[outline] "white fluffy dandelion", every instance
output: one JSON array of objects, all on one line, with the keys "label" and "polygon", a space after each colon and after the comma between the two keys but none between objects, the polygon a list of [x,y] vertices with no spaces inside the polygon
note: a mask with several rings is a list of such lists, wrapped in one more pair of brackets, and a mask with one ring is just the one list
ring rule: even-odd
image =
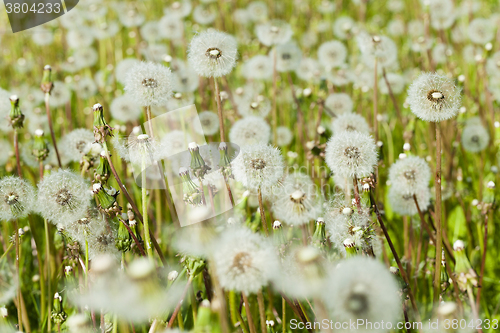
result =
[{"label": "white fluffy dandelion", "polygon": [[[414,200],[413,194],[408,194],[407,192],[403,192],[396,186],[391,186],[388,196],[389,202],[392,209],[395,213],[402,215],[406,215],[410,216],[414,215],[418,213],[417,207]],[[416,190],[414,194],[416,196],[419,207],[422,212],[425,212],[430,204],[431,193],[429,187],[423,187]]]},{"label": "white fluffy dandelion", "polygon": [[286,146],[287,146],[292,142],[293,138],[293,134],[291,130],[287,127],[283,126],[280,126],[276,129],[277,133],[277,140],[276,144],[281,147]]},{"label": "white fluffy dandelion", "polygon": [[137,64],[128,71],[124,90],[138,103],[143,106],[164,105],[172,94],[172,74],[169,68],[162,65],[149,62],[141,62],[143,63]]},{"label": "white fluffy dandelion", "polygon": [[[399,288],[394,276],[390,273],[384,265],[373,259],[365,257],[355,257],[339,264],[333,271],[329,280],[327,292],[324,293],[324,298],[327,304],[331,309],[331,313],[332,317],[341,322],[355,322],[359,319],[371,322],[382,322],[395,324],[396,320],[401,317],[401,303],[399,293]],[[363,326],[355,331],[359,333],[388,332],[386,328],[377,329],[367,328]],[[351,332],[350,328],[337,330],[339,332]]]},{"label": "white fluffy dandelion", "polygon": [[423,73],[412,83],[408,90],[408,102],[412,111],[416,116],[425,121],[438,122],[452,118],[458,113],[461,103],[460,89],[456,87],[452,80],[444,76],[433,73]]},{"label": "white fluffy dandelion", "polygon": [[471,152],[475,153],[479,152],[483,150],[487,147],[490,140],[489,134],[487,129],[482,125],[478,118],[474,121],[469,121],[464,128],[462,132],[461,138],[461,142],[465,150]]},{"label": "white fluffy dandelion", "polygon": [[203,132],[202,134],[209,135],[213,135],[217,133],[219,129],[219,123],[217,114],[213,112],[209,111],[204,111],[199,114],[199,118]]},{"label": "white fluffy dandelion", "polygon": [[278,261],[272,245],[259,235],[251,232],[249,229],[231,228],[226,231],[221,237],[213,251],[213,256],[219,281],[222,287],[228,290],[234,290],[248,294],[255,293],[268,284],[268,283],[277,273]]},{"label": "white fluffy dandelion", "polygon": [[369,134],[353,131],[351,132],[344,132],[333,136],[327,143],[325,160],[330,169],[335,173],[345,177],[362,177],[367,176],[373,172],[378,160],[377,148],[373,139]]},{"label": "white fluffy dandelion", "polygon": [[291,41],[277,46],[276,47],[276,70],[280,72],[286,72],[295,70],[298,66],[301,60],[302,56],[302,52],[295,42]]},{"label": "white fluffy dandelion", "polygon": [[229,133],[229,141],[235,143],[240,146],[245,146],[259,144],[264,144],[268,143],[270,139],[271,131],[270,127],[266,121],[260,117],[250,116],[239,120],[234,123]]},{"label": "white fluffy dandelion", "polygon": [[127,58],[122,60],[116,65],[115,70],[115,76],[117,81],[123,85],[125,85],[126,84],[127,76],[128,71],[132,68],[142,63],[138,60],[134,58]]},{"label": "white fluffy dandelion", "polygon": [[110,112],[113,118],[118,121],[126,123],[126,122],[138,120],[142,113],[142,109],[140,105],[131,97],[126,94],[115,98],[111,103],[110,108]]},{"label": "white fluffy dandelion", "polygon": [[492,21],[488,19],[484,18],[476,18],[468,25],[468,35],[470,39],[473,43],[483,45],[489,42],[494,38],[495,34],[495,27]]},{"label": "white fluffy dandelion", "polygon": [[270,113],[271,109],[271,103],[269,99],[259,94],[256,98],[250,100],[244,101],[238,104],[238,113],[244,117],[253,116],[264,118]]},{"label": "white fluffy dandelion", "polygon": [[25,217],[34,209],[34,204],[36,200],[36,195],[35,190],[32,185],[25,180],[14,176],[8,176],[0,179],[0,220],[8,221]]},{"label": "white fluffy dandelion", "polygon": [[265,45],[268,46],[283,44],[289,41],[293,33],[291,26],[287,22],[280,20],[272,20],[262,24],[256,25],[255,32],[260,42]]},{"label": "white fluffy dandelion", "polygon": [[90,154],[95,157],[101,152],[102,148],[99,143],[95,143],[95,138],[93,132],[83,128],[79,128],[81,129],[76,129],[67,134],[62,138],[61,142],[58,146],[60,147],[61,153],[63,155],[71,161],[80,162],[83,156]]},{"label": "white fluffy dandelion", "polygon": [[343,40],[347,39],[353,35],[353,31],[356,29],[356,25],[355,21],[351,18],[347,16],[343,16],[338,18],[335,22],[333,27],[333,31],[336,37]]},{"label": "white fluffy dandelion", "polygon": [[351,98],[348,94],[344,93],[335,93],[328,96],[325,101],[325,106],[336,115],[338,116],[345,113],[349,113],[353,111],[354,104]]},{"label": "white fluffy dandelion", "polygon": [[196,71],[198,75],[206,77],[220,77],[228,74],[235,67],[237,58],[237,43],[234,37],[226,33],[213,30],[209,30],[195,36],[191,41],[188,51],[188,60],[192,68]]},{"label": "white fluffy dandelion", "polygon": [[257,145],[247,146],[242,148],[239,154],[232,163],[233,167],[232,171],[236,180],[242,183],[248,189],[255,192],[260,188],[264,192],[270,192],[280,181],[283,176],[284,168],[284,161],[280,151],[270,145],[262,144]]},{"label": "white fluffy dandelion", "polygon": [[339,41],[330,41],[328,42],[322,43],[318,49],[318,59],[322,65],[328,68],[341,66],[345,62],[347,55],[347,50],[343,43]]},{"label": "white fluffy dandelion", "polygon": [[423,158],[416,156],[412,156],[402,159],[400,159],[390,167],[389,172],[388,179],[393,187],[397,187],[400,192],[412,195],[418,192],[423,188],[427,188],[431,177],[431,171],[429,165]]},{"label": "white fluffy dandelion", "polygon": [[273,71],[273,62],[271,56],[261,55],[256,55],[245,62],[243,67],[243,71],[244,75],[247,79],[262,80],[267,80],[271,79]]},{"label": "white fluffy dandelion", "polygon": [[363,133],[369,133],[369,126],[364,117],[358,114],[354,113],[343,113],[334,118],[332,118],[331,127],[333,134],[336,135],[341,133],[345,131],[357,131]]},{"label": "white fluffy dandelion", "polygon": [[277,197],[273,204],[272,209],[274,213],[274,217],[281,221],[294,226],[305,224],[317,218],[320,213],[319,201],[315,185],[308,175],[297,172],[287,176],[283,183],[283,187],[279,188]]},{"label": "white fluffy dandelion", "polygon": [[41,214],[45,218],[56,224],[66,225],[68,223],[84,217],[87,210],[90,206],[91,194],[89,184],[80,176],[68,170],[59,170],[45,177],[38,185],[38,192],[37,209]]}]

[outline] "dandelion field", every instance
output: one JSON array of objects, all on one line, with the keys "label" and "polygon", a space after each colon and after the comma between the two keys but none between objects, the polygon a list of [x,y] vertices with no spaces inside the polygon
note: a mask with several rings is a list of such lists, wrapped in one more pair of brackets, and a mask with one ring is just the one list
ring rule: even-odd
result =
[{"label": "dandelion field", "polygon": [[499,165],[500,115],[500,5],[499,1],[435,0],[229,1],[225,0],[167,1],[82,1],[62,17],[28,30],[12,33],[7,14],[0,10],[0,332],[221,332],[440,332],[498,332],[500,296],[497,237]]}]

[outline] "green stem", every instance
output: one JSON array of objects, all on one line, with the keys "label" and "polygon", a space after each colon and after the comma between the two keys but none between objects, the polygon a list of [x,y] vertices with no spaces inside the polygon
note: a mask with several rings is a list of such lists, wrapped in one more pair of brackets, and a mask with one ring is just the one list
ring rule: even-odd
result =
[{"label": "green stem", "polygon": [[21,276],[19,264],[20,254],[19,233],[18,224],[17,220],[14,220],[13,225],[13,226],[15,230],[15,246],[16,254],[15,265],[17,280],[18,289],[17,298],[17,303],[18,325],[18,329],[21,333],[22,331],[22,317],[21,306],[22,302],[21,297]]},{"label": "green stem", "polygon": [[146,167],[146,162],[144,157],[142,163],[141,177],[142,181],[141,183],[142,201],[143,217],[144,233],[144,237],[146,245],[146,249],[148,256],[151,261],[154,261],[152,248],[151,243],[149,224],[149,218],[147,208],[147,202],[148,202],[147,198],[146,179],[146,175],[145,171]]},{"label": "green stem", "polygon": [[52,305],[51,282],[51,276],[50,253],[50,240],[49,227],[47,219],[44,219],[45,236],[46,256],[45,261],[46,259],[47,279],[47,295],[48,295],[47,299],[48,303],[47,309],[48,319],[47,317],[48,325],[48,332],[51,332],[51,321],[50,317]]}]

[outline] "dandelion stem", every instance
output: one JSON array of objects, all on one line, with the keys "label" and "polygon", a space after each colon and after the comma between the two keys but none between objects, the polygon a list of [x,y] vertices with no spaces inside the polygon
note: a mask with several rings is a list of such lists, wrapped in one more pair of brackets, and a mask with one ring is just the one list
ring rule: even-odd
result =
[{"label": "dandelion stem", "polygon": [[215,88],[215,94],[218,112],[219,124],[220,138],[221,142],[226,142],[225,138],[224,125],[221,102],[219,88],[216,77],[213,77],[213,80]]},{"label": "dandelion stem", "polygon": [[[356,204],[358,211],[358,213],[362,214],[361,201],[358,184],[357,176],[355,174],[353,178],[353,183],[354,193]],[[347,190],[347,187],[346,188]]]},{"label": "dandelion stem", "polygon": [[277,109],[276,105],[277,89],[277,71],[276,67],[277,59],[277,54],[276,47],[274,47],[272,53],[273,51],[273,89],[272,110],[272,118],[273,138],[273,142],[276,146],[277,142]]},{"label": "dandelion stem", "polygon": [[282,299],[282,319],[283,333],[285,333],[287,332],[286,321],[286,301],[283,297]]},{"label": "dandelion stem", "polygon": [[123,219],[119,219],[120,221],[125,227],[126,228],[133,239],[140,252],[142,256],[146,256],[146,253],[145,253],[143,248],[133,231],[131,230],[129,226]]},{"label": "dandelion stem", "polygon": [[15,264],[16,273],[18,289],[17,296],[17,303],[18,325],[18,330],[22,333],[22,314],[21,307],[22,301],[21,280],[21,276],[19,264],[20,258],[20,251],[19,236],[18,221],[14,219],[13,225],[15,232],[15,253],[16,257]]},{"label": "dandelion stem", "polygon": [[167,328],[171,328],[179,311],[182,304],[182,300],[184,299],[191,284],[192,280],[191,276],[188,280],[186,285],[183,291],[180,299],[171,317],[168,323]]},{"label": "dandelion stem", "polygon": [[385,68],[382,68],[382,72],[384,80],[387,86],[390,97],[396,111],[396,112],[398,119],[401,119],[403,123],[403,128],[405,124],[404,118],[402,116],[400,109],[393,92],[390,84],[387,78]]},{"label": "dandelion stem", "polygon": [[257,297],[259,312],[260,320],[260,324],[262,332],[267,332],[266,323],[265,306],[264,301],[264,297],[261,289],[257,293]]},{"label": "dandelion stem", "polygon": [[267,223],[266,219],[265,214],[262,197],[262,193],[260,188],[259,186],[258,193],[258,197],[259,207],[263,228],[267,237],[269,236],[269,232],[267,227]]},{"label": "dandelion stem", "polygon": [[438,302],[441,289],[440,279],[441,271],[441,260],[442,238],[441,211],[441,135],[439,123],[435,122],[436,138],[436,163],[435,180],[434,184],[435,188],[435,210],[436,232],[437,232],[435,245],[436,245],[435,269],[434,282],[434,290],[433,301],[435,305]]},{"label": "dandelion stem", "polygon": [[[125,196],[127,200],[131,205],[134,212],[140,221],[143,222],[143,217],[139,210],[137,206],[124,186],[115,168],[110,155],[106,142],[104,142],[103,147],[106,152],[106,157],[110,165],[110,167],[114,177],[118,184],[121,191]],[[151,240],[163,264],[167,265],[166,260],[154,236],[152,235]]]},{"label": "dandelion stem", "polygon": [[378,65],[377,58],[375,58],[374,63],[374,77],[373,98],[373,122],[374,132],[375,142],[377,142],[379,137],[378,134],[378,91],[377,93],[378,87],[378,73],[377,69]]},{"label": "dandelion stem", "polygon": [[142,160],[141,181],[142,204],[143,214],[144,238],[145,239],[146,251],[150,260],[154,261],[153,253],[151,243],[150,231],[149,226],[149,219],[147,207],[148,205],[148,201],[146,183],[146,161],[144,156]]},{"label": "dandelion stem", "polygon": [[250,333],[257,333],[253,319],[249,302],[247,296],[244,292],[242,292],[242,296],[244,301],[245,310],[249,328],[250,329]]},{"label": "dandelion stem", "polygon": [[47,296],[48,304],[47,310],[48,318],[48,332],[52,331],[51,330],[51,325],[52,325],[50,317],[52,305],[51,279],[51,275],[50,254],[50,232],[48,223],[47,219],[44,219],[45,239],[46,255],[45,260],[47,272],[47,282],[48,286],[47,291],[48,298]]},{"label": "dandelion stem", "polygon": [[14,135],[13,133],[14,139],[14,144],[16,160],[17,171],[19,178],[22,178],[22,171],[20,163],[19,145],[18,138],[18,133],[17,128],[14,128]]},{"label": "dandelion stem", "polygon": [[483,244],[484,242],[483,248],[484,248],[482,256],[480,272],[479,283],[479,287],[477,292],[476,301],[476,308],[479,309],[481,296],[481,292],[483,288],[483,279],[485,267],[487,248],[488,223],[488,213],[487,211],[485,215],[484,230],[484,237]]},{"label": "dandelion stem", "polygon": [[57,146],[55,135],[54,133],[52,120],[50,110],[50,103],[49,105],[50,98],[50,94],[46,92],[45,97],[45,105],[49,128],[51,134],[52,144],[53,144],[57,159],[59,168],[62,168],[62,165],[60,157]]},{"label": "dandelion stem", "polygon": [[403,267],[398,254],[394,247],[394,246],[390,237],[387,229],[382,219],[382,217],[379,211],[375,200],[372,191],[370,191],[370,199],[372,204],[378,220],[392,253],[400,271],[400,273],[405,283],[407,284],[408,292],[414,313],[415,317],[416,317],[417,321],[420,321],[420,317],[419,313],[414,296],[411,289],[410,282]]}]

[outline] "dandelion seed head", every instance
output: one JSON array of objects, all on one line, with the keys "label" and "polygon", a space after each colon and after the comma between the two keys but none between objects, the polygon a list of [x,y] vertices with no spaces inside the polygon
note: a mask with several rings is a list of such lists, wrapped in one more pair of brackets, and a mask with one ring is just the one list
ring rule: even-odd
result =
[{"label": "dandelion seed head", "polygon": [[284,162],[281,153],[278,149],[266,144],[257,144],[259,145],[244,146],[237,157],[233,160],[233,172],[235,179],[243,184],[247,189],[256,192],[260,187],[263,193],[270,193],[274,187],[278,184],[283,176]]},{"label": "dandelion seed head", "polygon": [[348,94],[344,93],[335,93],[328,96],[325,101],[325,106],[334,113],[338,116],[347,113],[351,113],[353,109],[353,102],[351,98]]},{"label": "dandelion seed head", "polygon": [[468,35],[470,39],[473,43],[483,45],[493,40],[495,33],[495,27],[492,22],[488,19],[484,18],[474,18],[470,23],[468,27]]},{"label": "dandelion seed head", "polygon": [[303,58],[297,67],[295,72],[299,78],[305,81],[309,81],[314,83],[318,83],[321,79],[323,74],[323,70],[320,65],[318,61],[312,58]]},{"label": "dandelion seed head", "polygon": [[83,128],[79,128],[81,129],[76,129],[67,134],[63,137],[59,146],[62,154],[71,161],[80,162],[83,156],[89,154],[95,158],[99,154],[102,149],[101,145],[99,143],[95,143],[95,140],[93,132]]},{"label": "dandelion seed head", "polygon": [[473,119],[467,123],[462,132],[461,138],[461,142],[465,150],[470,152],[475,153],[479,152],[483,150],[487,147],[490,140],[489,134],[487,129],[481,124],[480,120],[476,118],[477,119]]},{"label": "dandelion seed head", "polygon": [[365,119],[365,118],[358,114],[348,112],[350,113],[343,113],[332,119],[331,126],[332,131],[334,135],[339,134],[345,131],[357,131],[363,133],[369,133],[369,128],[368,124]]},{"label": "dandelion seed head", "polygon": [[354,20],[351,18],[347,16],[343,16],[341,17],[340,17],[334,22],[333,31],[336,37],[343,40],[348,39],[351,35],[352,37],[353,32],[356,28],[356,24]]},{"label": "dandelion seed head", "polygon": [[194,8],[193,13],[193,20],[199,24],[203,25],[207,25],[211,24],[216,20],[217,16],[217,12],[214,7],[210,7],[205,5],[199,5]]},{"label": "dandelion seed head", "polygon": [[229,74],[236,65],[237,55],[237,43],[234,37],[226,33],[213,30],[208,30],[193,37],[189,46],[188,53],[188,61],[191,67],[198,75],[206,77],[220,77]]},{"label": "dandelion seed head", "polygon": [[452,80],[444,76],[432,73],[423,73],[411,84],[408,90],[408,102],[412,111],[416,116],[425,121],[438,122],[452,118],[458,113],[461,103],[460,89],[456,87]]},{"label": "dandelion seed head", "polygon": [[258,144],[264,144],[268,143],[270,139],[271,131],[270,127],[265,120],[259,117],[252,116],[246,117],[239,120],[234,123],[229,133],[229,140],[234,143],[235,143],[241,147],[246,146]]},{"label": "dandelion seed head", "polygon": [[110,108],[110,112],[113,118],[116,120],[124,123],[134,121],[139,119],[142,113],[142,109],[140,105],[133,98],[127,94],[120,96],[115,98],[111,103]]},{"label": "dandelion seed head", "polygon": [[59,224],[66,226],[71,222],[84,217],[87,210],[90,206],[90,201],[91,197],[89,189],[89,184],[80,176],[68,170],[58,170],[45,177],[38,185],[38,190],[37,209],[43,217],[55,224]]},{"label": "dandelion seed head", "polygon": [[291,225],[302,225],[316,219],[317,215],[320,214],[319,202],[315,186],[309,176],[302,173],[297,172],[287,176],[283,182],[283,186],[278,188],[276,195],[276,199],[273,203],[272,209],[275,217],[284,222]]},{"label": "dandelion seed head", "polygon": [[[332,272],[329,281],[327,291],[324,295],[325,301],[330,308],[332,316],[343,322],[355,321],[361,319],[373,322],[379,322],[394,323],[399,318],[400,310],[400,305],[399,288],[393,275],[379,262],[367,257],[355,257],[340,263]],[[362,328],[357,330],[362,333],[373,332],[385,332],[386,328],[380,329],[368,329]],[[340,330],[340,332],[349,332],[349,330]]]},{"label": "dandelion seed head", "polygon": [[328,141],[325,153],[325,160],[330,169],[336,174],[345,177],[352,177],[357,176],[358,178],[366,176],[373,172],[374,168],[377,164],[378,158],[377,149],[374,140],[369,134],[354,131],[350,132],[343,132],[335,135]]},{"label": "dandelion seed head", "polygon": [[402,215],[412,216],[418,213],[418,211],[414,199],[413,195],[415,195],[421,211],[425,212],[430,204],[431,193],[428,187],[421,187],[417,188],[413,194],[409,194],[406,192],[401,191],[398,187],[393,185],[389,190],[388,198],[392,209],[395,213]]},{"label": "dandelion seed head", "polygon": [[217,114],[213,112],[209,111],[204,111],[198,114],[202,129],[199,134],[212,135],[216,134],[218,132],[219,128],[219,120]]},{"label": "dandelion seed head", "polygon": [[130,97],[143,106],[165,105],[172,94],[172,74],[169,68],[162,65],[151,62],[141,62],[130,69],[127,73],[126,83],[124,89]]},{"label": "dandelion seed head", "polygon": [[341,66],[345,62],[347,55],[347,50],[343,43],[338,41],[330,41],[324,43],[319,46],[318,51],[318,59],[321,64],[326,68],[337,67]]},{"label": "dandelion seed head", "polygon": [[262,24],[256,25],[255,32],[260,42],[265,45],[268,46],[283,44],[289,41],[293,33],[291,26],[287,22],[280,20],[272,20]]},{"label": "dandelion seed head", "polygon": [[271,109],[271,103],[269,99],[259,94],[257,97],[250,100],[244,101],[238,104],[238,113],[244,117],[254,116],[264,118],[270,113]]},{"label": "dandelion seed head", "polygon": [[270,56],[264,55],[256,55],[251,58],[244,63],[243,68],[243,72],[244,76],[248,79],[261,80],[270,80],[272,76],[273,69],[272,64],[273,62]]},{"label": "dandelion seed head", "polygon": [[280,72],[286,72],[295,70],[298,66],[301,60],[302,56],[302,52],[301,50],[294,41],[289,41],[289,42],[282,44],[276,46],[276,70]]},{"label": "dandelion seed head", "polygon": [[423,158],[416,156],[412,156],[402,159],[400,159],[390,166],[388,179],[392,185],[397,187],[400,192],[412,195],[419,192],[423,188],[427,188],[431,177],[431,171],[429,165]]},{"label": "dandelion seed head", "polygon": [[35,189],[27,181],[15,176],[7,176],[0,179],[0,220],[4,220],[9,221],[25,217],[35,208],[36,194]]},{"label": "dandelion seed head", "polygon": [[216,270],[221,286],[229,290],[234,290],[250,294],[255,293],[267,284],[276,274],[276,269],[278,266],[278,261],[271,244],[259,234],[252,233],[249,229],[237,228],[231,228],[223,234],[213,252]]},{"label": "dandelion seed head", "polygon": [[276,129],[277,133],[277,140],[276,144],[281,147],[286,146],[287,146],[292,142],[293,138],[293,134],[291,130],[287,127],[283,126],[280,126]]}]

